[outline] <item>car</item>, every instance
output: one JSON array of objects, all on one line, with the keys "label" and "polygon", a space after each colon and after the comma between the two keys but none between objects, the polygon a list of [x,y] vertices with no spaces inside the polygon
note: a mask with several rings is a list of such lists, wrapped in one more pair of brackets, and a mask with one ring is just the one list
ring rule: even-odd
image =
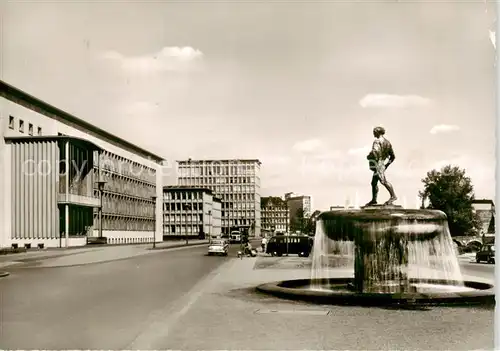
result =
[{"label": "car", "polygon": [[228,254],[229,246],[226,240],[222,239],[216,239],[218,240],[214,240],[209,244],[208,251],[208,255],[220,255],[227,256]]},{"label": "car", "polygon": [[476,262],[479,263],[482,261],[484,261],[488,263],[495,263],[495,246],[491,244],[486,244],[488,245],[483,245],[480,250],[476,253]]}]

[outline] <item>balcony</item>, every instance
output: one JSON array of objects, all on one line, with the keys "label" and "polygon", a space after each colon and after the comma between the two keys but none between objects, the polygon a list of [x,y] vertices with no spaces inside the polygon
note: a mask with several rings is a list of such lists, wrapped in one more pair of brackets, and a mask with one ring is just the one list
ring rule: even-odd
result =
[{"label": "balcony", "polygon": [[69,204],[90,207],[99,207],[100,203],[99,198],[94,195],[94,184],[97,180],[97,172],[94,171],[94,158],[98,157],[99,150],[96,150],[95,146],[80,140],[68,139],[61,139],[58,144],[60,159],[58,204]]}]

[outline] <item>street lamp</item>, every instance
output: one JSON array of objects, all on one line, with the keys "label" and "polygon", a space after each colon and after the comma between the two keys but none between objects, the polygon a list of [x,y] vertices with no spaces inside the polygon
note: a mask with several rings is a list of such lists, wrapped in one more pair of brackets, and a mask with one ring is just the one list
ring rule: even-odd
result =
[{"label": "street lamp", "polygon": [[153,204],[153,221],[154,225],[153,230],[153,249],[155,249],[156,245],[156,198],[157,198],[156,196],[152,196]]},{"label": "street lamp", "polygon": [[101,181],[96,182],[98,183],[98,188],[100,201],[99,210],[99,238],[102,238],[102,231],[103,227],[102,223],[103,223],[102,219],[103,205],[103,196],[104,186],[106,183],[106,182],[101,180]]},{"label": "street lamp", "polygon": [[212,235],[211,237],[212,231],[212,212],[210,209],[207,214],[208,214],[209,218],[208,216],[209,222],[209,229],[208,227],[209,234],[208,232],[209,236],[209,241],[211,244],[212,240]]},{"label": "street lamp", "polygon": [[[186,212],[185,221],[185,235],[186,245],[190,244],[189,243],[187,227],[188,223],[187,218],[187,214]],[[184,204],[183,209],[185,211],[191,210],[191,205],[189,204]]]}]

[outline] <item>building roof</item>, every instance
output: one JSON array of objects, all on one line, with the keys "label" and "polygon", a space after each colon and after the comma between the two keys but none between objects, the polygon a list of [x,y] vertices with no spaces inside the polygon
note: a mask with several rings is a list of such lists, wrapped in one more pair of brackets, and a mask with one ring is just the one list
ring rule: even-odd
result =
[{"label": "building roof", "polygon": [[489,199],[474,199],[473,201],[472,199],[472,204],[489,204],[494,205],[494,204],[493,200]]},{"label": "building roof", "polygon": [[260,160],[258,159],[226,159],[216,160],[212,159],[202,160],[197,160],[189,159],[187,160],[177,160],[176,162],[180,164],[199,163],[257,163],[260,165],[262,164]]},{"label": "building roof", "polygon": [[173,186],[164,186],[163,189],[164,192],[181,191],[198,191],[205,192],[211,194],[213,194],[212,190],[211,190],[207,188],[200,187],[196,187],[184,186],[175,185]]},{"label": "building roof", "polygon": [[103,149],[99,146],[92,142],[81,138],[69,136],[14,136],[12,137],[4,137],[6,142],[30,142],[37,141],[41,142],[46,141],[61,141],[63,142],[68,141],[73,144],[78,144],[82,145],[86,148],[93,150],[102,151]]},{"label": "building roof", "polygon": [[[53,106],[1,80],[0,81],[0,96],[19,104],[36,112],[41,113],[49,117],[60,121],[67,124],[72,124],[80,127],[96,135],[117,146],[143,156],[152,158],[155,162],[161,162],[165,159],[127,141],[108,132],[67,112]],[[39,107],[35,110],[33,106]]]}]

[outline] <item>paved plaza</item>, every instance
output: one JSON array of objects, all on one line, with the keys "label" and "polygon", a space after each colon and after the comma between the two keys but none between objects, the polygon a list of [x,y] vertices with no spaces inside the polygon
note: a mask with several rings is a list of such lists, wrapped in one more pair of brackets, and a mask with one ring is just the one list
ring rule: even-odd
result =
[{"label": "paved plaza", "polygon": [[[287,301],[255,293],[254,287],[261,283],[278,280],[309,278],[309,259],[291,256],[278,258],[266,256],[236,258],[237,245],[232,246],[229,257],[206,257],[206,245],[153,251],[142,248],[143,255],[136,253],[125,259],[127,248],[113,261],[55,267],[55,263],[63,258],[40,258],[37,265],[31,261],[7,267],[12,275],[0,279],[2,298],[2,333],[0,349],[167,349],[192,350],[200,349],[263,350],[322,349],[379,350],[397,349],[442,350],[493,349],[493,310],[480,308],[452,308],[398,309],[325,306]],[[493,281],[494,265],[481,265],[461,261],[466,277],[473,276],[476,280]],[[344,276],[350,274],[348,269],[337,269],[333,274]],[[66,259],[72,256],[73,264],[79,255],[70,255]],[[119,250],[113,247],[100,250]]]}]

